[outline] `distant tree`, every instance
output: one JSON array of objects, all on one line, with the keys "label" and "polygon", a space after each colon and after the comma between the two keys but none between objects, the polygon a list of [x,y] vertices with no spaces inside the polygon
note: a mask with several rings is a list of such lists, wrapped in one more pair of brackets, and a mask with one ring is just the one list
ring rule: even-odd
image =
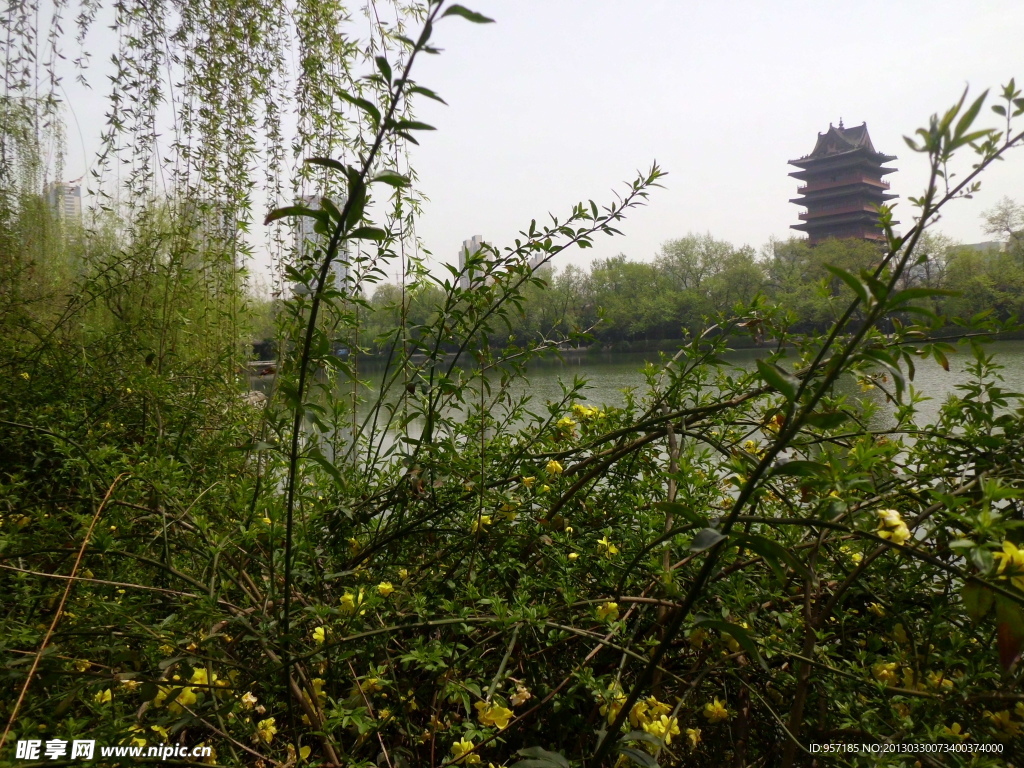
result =
[{"label": "distant tree", "polygon": [[995,206],[982,214],[982,218],[985,223],[983,228],[986,233],[997,237],[1006,244],[1006,250],[1012,255],[1016,257],[1017,263],[1024,267],[1024,205],[1020,205],[1005,195]]}]

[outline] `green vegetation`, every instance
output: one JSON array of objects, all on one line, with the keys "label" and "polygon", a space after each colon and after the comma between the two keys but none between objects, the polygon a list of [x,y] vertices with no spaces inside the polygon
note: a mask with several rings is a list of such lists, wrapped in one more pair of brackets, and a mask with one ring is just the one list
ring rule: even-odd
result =
[{"label": "green vegetation", "polygon": [[[667,242],[654,262],[632,262],[623,255],[595,261],[587,272],[571,263],[554,276],[546,271],[540,275],[548,285],[524,291],[521,311],[511,317],[504,337],[497,333],[490,343],[498,345],[509,336],[522,346],[539,337],[561,336],[620,349],[636,342],[683,339],[699,332],[717,317],[740,312],[760,297],[793,313],[787,322],[791,330],[804,333],[824,333],[839,316],[849,295],[842,281],[826,268],[831,264],[853,273],[874,267],[884,256],[884,246],[856,240],[831,240],[811,249],[804,240],[771,241],[758,252],[707,236],[693,234]],[[950,318],[970,318],[987,310],[1002,322],[1024,314],[1024,223],[1015,224],[1014,214],[1020,207],[1007,199],[987,215],[1009,223],[1009,229],[989,226],[988,231],[1006,241],[1003,250],[974,251],[938,234],[926,233],[919,247],[929,258],[901,275],[900,287],[946,290],[927,302],[930,309]],[[384,283],[375,290],[365,322],[369,338],[395,326],[401,313],[400,288]],[[414,294],[406,294],[407,312],[416,324],[428,324],[445,298],[443,289],[429,284]]]},{"label": "green vegetation", "polygon": [[[585,275],[567,269],[550,289],[529,265],[608,233],[656,188],[663,172],[655,165],[605,208],[589,201],[468,265],[476,281],[466,292],[407,257],[402,239],[417,212],[414,175],[394,160],[420,130],[409,99],[438,97],[411,77],[438,23],[489,21],[462,7],[434,1],[389,25],[374,22],[370,42],[343,37],[339,7],[301,2],[294,18],[303,50],[302,174],[328,190],[317,209],[285,204],[266,220],[313,219],[327,246],[287,265],[291,281],[306,286],[275,311],[282,356],[270,400],[255,405],[240,367],[252,312],[240,266],[254,159],[283,153],[273,78],[283,56],[274,14],[291,10],[229,1],[219,13],[185,4],[178,36],[186,91],[173,196],[151,195],[161,35],[125,35],[116,94],[141,98],[112,117],[111,152],[128,132],[129,201],[77,236],[39,204],[39,142],[11,114],[46,115],[46,102],[9,101],[0,138],[5,159],[0,216],[0,546],[3,760],[27,740],[94,739],[100,744],[213,746],[205,762],[227,765],[439,766],[798,765],[818,743],[948,745],[945,753],[843,753],[833,763],[999,766],[1024,747],[1020,656],[1024,648],[1023,411],[979,341],[1015,327],[994,314],[965,321],[958,339],[935,340],[949,296],[918,280],[952,272],[960,256],[938,263],[925,230],[945,206],[973,191],[983,170],[1023,141],[1024,99],[1011,81],[993,107],[1006,128],[978,128],[985,96],[953,106],[908,141],[931,162],[913,226],[900,238],[884,209],[885,251],[839,243],[812,250],[780,243],[767,260],[700,236],[669,244],[653,266],[612,258]],[[618,409],[587,402],[581,380],[546,404],[513,394],[527,362],[587,323],[596,289],[634,301],[660,296],[641,322],[686,324],[692,332],[673,357],[645,369],[645,383]],[[917,417],[913,361],[928,356],[946,365],[957,341],[972,360],[968,378],[930,424]],[[336,343],[385,351],[385,382],[372,401],[359,403],[359,355],[334,355]],[[727,365],[722,354],[734,340],[752,336],[773,344],[752,374]],[[839,393],[849,379],[885,392],[896,426],[872,429],[873,404]],[[409,277],[372,315],[367,300],[388,263]],[[118,23],[130,33],[166,19],[129,3]],[[609,324],[630,339],[627,312],[609,304]],[[698,318],[746,300],[701,332]],[[525,314],[536,325],[517,342],[514,326]],[[343,280],[329,277],[338,258],[349,266]],[[160,764],[191,765],[200,759],[176,756]],[[266,147],[246,141],[263,125]],[[525,310],[554,294],[545,312]]]}]

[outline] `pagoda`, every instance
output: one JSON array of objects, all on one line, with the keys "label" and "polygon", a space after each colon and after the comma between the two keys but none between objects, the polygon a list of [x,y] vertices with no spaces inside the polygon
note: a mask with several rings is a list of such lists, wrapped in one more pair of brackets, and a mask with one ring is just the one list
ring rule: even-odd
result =
[{"label": "pagoda", "polygon": [[805,183],[797,189],[800,196],[789,201],[808,209],[798,215],[802,223],[792,225],[792,229],[808,232],[810,246],[827,239],[852,238],[873,241],[884,241],[885,234],[878,226],[879,217],[876,207],[897,196],[888,192],[890,185],[881,178],[897,169],[882,166],[897,158],[875,151],[865,123],[858,127],[844,128],[841,119],[838,128],[831,125],[826,133],[819,133],[816,144],[811,154],[788,163],[800,169],[789,174]]}]

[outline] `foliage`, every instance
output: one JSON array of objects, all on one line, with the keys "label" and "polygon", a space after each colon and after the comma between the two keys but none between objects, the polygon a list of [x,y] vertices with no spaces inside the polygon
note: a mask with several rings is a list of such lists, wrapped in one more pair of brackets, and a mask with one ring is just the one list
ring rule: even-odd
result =
[{"label": "foliage", "polygon": [[[584,381],[566,384],[560,401],[543,403],[515,394],[526,362],[563,341],[555,322],[525,345],[507,340],[527,301],[545,296],[544,265],[560,251],[609,233],[664,175],[655,165],[606,206],[583,202],[545,227],[532,221],[512,247],[486,249],[467,264],[468,290],[455,274],[437,278],[405,254],[416,198],[394,151],[428,128],[406,111],[411,97],[437,98],[410,78],[416,57],[433,53],[432,28],[449,17],[488,22],[462,6],[431,2],[364,48],[329,33],[343,8],[303,5],[304,45],[331,60],[330,79],[304,68],[311,97],[307,137],[324,142],[302,172],[325,181],[317,204],[284,204],[266,220],[312,219],[322,244],[285,264],[296,291],[277,309],[281,362],[268,400],[259,405],[236,368],[245,304],[235,240],[207,227],[202,193],[129,208],[106,238],[90,237],[83,270],[38,302],[5,293],[0,359],[9,385],[0,393],[0,573],[8,599],[0,620],[8,738],[94,738],[101,744],[212,744],[222,765],[504,765],[539,766],[797,764],[812,742],[986,744],[988,751],[943,753],[941,764],[995,766],[1024,745],[1020,658],[1024,644],[1020,396],[1008,391],[977,337],[1008,327],[988,317],[969,324],[970,375],[932,423],[918,423],[913,360],[926,355],[943,363],[954,346],[930,336],[943,322],[927,304],[945,298],[907,274],[928,263],[927,225],[1024,135],[976,128],[981,100],[935,117],[913,145],[930,158],[931,173],[911,231],[898,238],[884,209],[885,253],[837,244],[811,251],[783,243],[770,256],[780,291],[796,290],[798,273],[821,285],[809,302],[825,333],[805,333],[796,314],[761,297],[689,339],[616,408],[586,402]],[[692,237],[667,245],[657,266],[608,259],[593,271],[640,301],[639,283],[663,278],[675,312],[703,313],[759,267],[751,252]],[[215,73],[210,50],[266,27],[271,8],[233,4],[211,19],[184,11],[198,88],[258,87],[241,72]],[[211,187],[245,175],[224,147],[255,114],[230,98],[221,111],[189,113]],[[752,373],[731,366],[722,358],[729,344],[747,335],[773,343]],[[371,342],[387,355],[381,384],[366,396],[358,354],[338,355],[338,340],[357,353]],[[894,425],[878,428],[874,405],[843,392],[853,382],[885,392]],[[26,205],[5,212],[8,240],[29,232],[32,214]],[[350,106],[341,135],[317,116],[336,99]],[[409,278],[398,289],[369,290],[393,261]],[[563,294],[554,305],[586,323],[592,303]],[[1011,83],[998,106],[1009,121],[1024,111]],[[38,286],[29,260],[14,258],[23,287]],[[877,764],[873,755],[849,753],[836,764]],[[136,183],[148,184],[146,159],[135,155]],[[365,314],[389,316],[368,338]],[[951,172],[974,147],[962,182]],[[232,197],[238,223],[250,202]]]}]

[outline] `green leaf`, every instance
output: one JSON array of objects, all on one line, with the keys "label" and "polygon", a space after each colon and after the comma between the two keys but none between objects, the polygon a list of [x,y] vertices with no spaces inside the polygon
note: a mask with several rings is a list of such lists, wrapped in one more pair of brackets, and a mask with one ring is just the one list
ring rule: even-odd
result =
[{"label": "green leaf", "polygon": [[770,386],[777,390],[790,402],[794,402],[799,381],[790,374],[778,366],[757,358],[756,363],[761,378]]},{"label": "green leaf", "polygon": [[706,528],[697,533],[692,541],[688,549],[692,552],[699,552],[708,549],[726,538],[727,537],[716,529],[712,528]]},{"label": "green leaf", "polygon": [[430,89],[419,85],[413,85],[409,87],[409,92],[422,95],[446,105],[448,104],[436,93]]},{"label": "green leaf", "polygon": [[347,239],[367,239],[377,241],[382,241],[386,239],[387,235],[386,231],[379,228],[371,227],[360,227],[351,231],[346,235]]},{"label": "green leaf", "polygon": [[494,23],[494,20],[472,11],[460,5],[455,4],[449,7],[442,16],[442,18],[454,15],[459,16],[473,23],[481,24],[486,23]]},{"label": "green leaf", "polygon": [[313,209],[303,206],[296,205],[279,208],[272,211],[268,214],[264,222],[265,225],[284,218],[302,216],[312,218],[329,225],[329,216],[326,211]]},{"label": "green leaf", "polygon": [[552,768],[570,768],[570,764],[564,756],[558,753],[546,750],[538,746],[518,750],[517,754],[523,757],[531,759],[519,761],[510,768]]},{"label": "green leaf", "polygon": [[352,104],[365,112],[372,120],[374,127],[378,126],[381,119],[381,115],[379,110],[374,104],[363,98],[354,96],[346,91],[339,89],[337,92],[342,99]]},{"label": "green leaf", "polygon": [[339,471],[335,465],[327,459],[319,449],[315,448],[309,452],[308,456],[323,469],[327,472],[339,487],[344,485],[343,479]]},{"label": "green leaf", "polygon": [[866,303],[868,302],[868,291],[864,282],[848,272],[832,265],[825,264],[825,269],[848,285],[856,294],[860,299]]},{"label": "green leaf", "polygon": [[657,746],[662,746],[662,740],[655,736],[644,731],[631,731],[621,737],[620,742],[642,741]]},{"label": "green leaf", "polygon": [[772,469],[770,476],[821,477],[827,477],[830,471],[829,466],[818,462],[806,460],[790,460],[792,461],[781,462]]},{"label": "green leaf", "polygon": [[956,295],[957,292],[953,291],[939,289],[919,288],[909,288],[891,296],[888,302],[889,306],[896,306],[916,299],[937,296],[949,296]]},{"label": "green leaf", "polygon": [[340,212],[332,200],[324,196],[320,201],[322,209],[327,211],[331,218],[339,223],[343,220]]},{"label": "green leaf", "polygon": [[822,429],[834,429],[850,419],[850,415],[843,411],[834,411],[832,412],[815,412],[808,414],[805,418],[806,423],[812,426]]},{"label": "green leaf", "polygon": [[994,593],[984,585],[974,582],[968,582],[964,587],[962,593],[965,608],[968,614],[975,623],[980,622],[992,607],[994,600]]},{"label": "green leaf", "polygon": [[622,746],[618,748],[618,752],[630,760],[631,762],[644,768],[660,768],[659,763],[654,759],[652,755],[632,747]]},{"label": "green leaf", "polygon": [[349,179],[347,212],[343,227],[347,231],[353,228],[362,219],[367,199],[367,191],[366,186],[359,177]]},{"label": "green leaf", "polygon": [[386,171],[379,174],[372,179],[370,183],[377,182],[381,182],[397,188],[402,188],[410,186],[409,178],[394,171]]},{"label": "green leaf", "polygon": [[976,99],[962,116],[958,122],[954,131],[954,139],[961,139],[969,128],[976,118],[988,94],[988,90],[986,90]]},{"label": "green leaf", "polygon": [[385,56],[376,56],[375,61],[379,70],[388,84],[390,84],[392,80],[392,70]]},{"label": "green leaf", "polygon": [[733,542],[742,548],[746,548],[762,556],[769,565],[776,573],[781,581],[784,576],[783,562],[805,578],[811,578],[810,570],[790,551],[777,542],[757,534],[733,534]]},{"label": "green leaf", "polygon": [[434,126],[417,121],[409,120],[400,120],[396,121],[390,120],[386,123],[386,127],[394,129],[398,132],[405,132],[411,130],[437,130]]},{"label": "green leaf", "polygon": [[691,507],[675,502],[656,502],[652,506],[657,509],[671,514],[678,518],[681,518],[691,523],[702,526],[707,526],[707,519],[695,512]]},{"label": "green leaf", "polygon": [[315,157],[313,158],[308,158],[303,161],[307,164],[319,165],[322,166],[343,172],[348,176],[349,172],[349,167],[338,161],[331,158],[319,157]]},{"label": "green leaf", "polygon": [[701,627],[708,627],[731,635],[750,657],[754,659],[764,670],[768,672],[768,666],[760,654],[756,644],[747,630],[735,624],[717,619],[706,618],[696,621],[695,625]]}]

